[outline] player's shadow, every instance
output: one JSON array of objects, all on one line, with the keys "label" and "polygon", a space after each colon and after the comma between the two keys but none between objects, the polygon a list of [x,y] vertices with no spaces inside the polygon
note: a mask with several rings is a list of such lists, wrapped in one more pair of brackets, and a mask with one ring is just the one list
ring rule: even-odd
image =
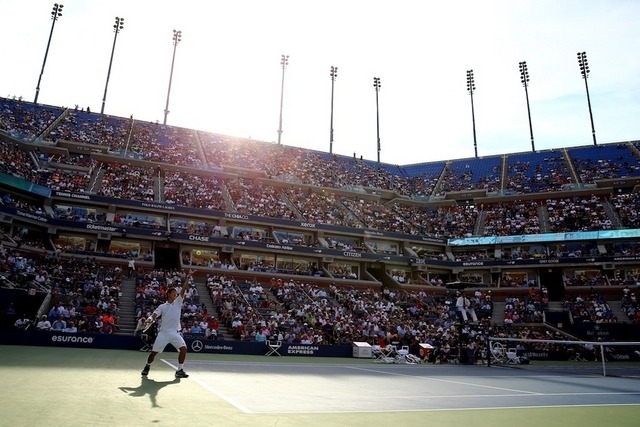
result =
[{"label": "player's shadow", "polygon": [[180,383],[180,379],[176,378],[171,381],[156,381],[145,376],[141,376],[141,385],[137,387],[119,387],[120,390],[133,397],[141,397],[148,396],[152,404],[152,407],[160,407],[157,402],[158,393],[163,388],[169,385]]}]

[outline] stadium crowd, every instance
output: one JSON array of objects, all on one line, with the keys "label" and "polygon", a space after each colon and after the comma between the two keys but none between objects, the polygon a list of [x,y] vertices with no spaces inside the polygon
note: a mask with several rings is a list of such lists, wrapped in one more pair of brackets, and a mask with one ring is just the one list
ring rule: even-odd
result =
[{"label": "stadium crowd", "polygon": [[[629,146],[620,144],[613,155],[591,157],[550,155],[539,166],[526,160],[509,163],[506,172],[496,158],[443,163],[439,172],[409,174],[407,167],[380,164],[376,162],[248,140],[237,140],[209,133],[68,109],[35,105],[20,100],[0,99],[0,129],[18,140],[20,144],[0,140],[0,172],[53,189],[73,192],[262,216],[435,237],[504,236],[556,232],[601,230],[638,226],[638,193],[616,192],[567,197],[544,195],[544,199],[460,204],[443,198],[449,192],[484,190],[489,195],[508,191],[516,194],[545,193],[592,183],[596,180],[637,176],[639,169]],[[361,340],[373,343],[396,342],[415,347],[416,342],[434,342],[440,347],[457,348],[461,323],[456,310],[456,295],[434,296],[422,291],[366,290],[332,286],[327,289],[291,281],[274,280],[267,286],[235,282],[231,276],[211,275],[205,279],[216,313],[208,313],[195,286],[191,287],[183,309],[183,332],[215,338],[222,324],[236,340],[260,340],[274,338],[292,343],[336,344]],[[54,329],[112,333],[117,329],[122,271],[88,258],[61,258],[55,250],[19,231],[12,239],[54,251],[41,258],[26,259],[3,249],[0,261],[9,280],[32,280],[49,288],[57,301],[44,320]],[[181,278],[181,273],[154,271],[138,274],[134,303],[137,319],[143,318],[161,302],[168,286]],[[4,194],[2,204],[40,215],[78,221],[107,222],[105,213],[48,207],[15,194]],[[525,297],[507,297],[504,323],[539,323],[549,297],[542,291],[533,291]],[[596,248],[586,244],[510,248],[500,255],[504,259],[525,259],[529,257],[592,256]],[[581,321],[608,322],[616,320],[602,296],[594,294],[565,301],[565,308]],[[177,220],[160,225],[117,213],[115,223],[183,230],[202,235],[229,232],[212,223]],[[113,157],[112,162],[96,162],[87,153],[51,156],[43,152],[46,146],[54,147],[62,140],[97,146]],[[492,296],[478,289],[471,298],[481,326],[492,328]],[[399,254],[402,248],[370,246],[361,241],[344,241],[328,238],[327,246]],[[283,240],[295,245],[318,245],[301,236],[264,235],[233,229],[232,237]],[[424,251],[425,260],[440,256],[453,260],[491,259],[498,256],[483,249],[436,255]],[[574,275],[565,279],[566,286],[598,286],[611,283],[608,277]],[[636,295],[629,290],[621,299],[628,319],[638,322]],[[330,271],[338,277],[351,277],[350,267],[336,265]],[[500,285],[506,287],[535,286],[506,278]],[[633,245],[622,248],[606,245],[609,254],[619,250],[636,253]],[[408,280],[400,269],[390,273],[399,284]],[[255,264],[247,267],[268,271],[274,266]],[[393,192],[394,198],[379,197],[382,191]],[[234,178],[222,171],[242,171]],[[437,205],[419,203],[426,200],[439,200]]]}]

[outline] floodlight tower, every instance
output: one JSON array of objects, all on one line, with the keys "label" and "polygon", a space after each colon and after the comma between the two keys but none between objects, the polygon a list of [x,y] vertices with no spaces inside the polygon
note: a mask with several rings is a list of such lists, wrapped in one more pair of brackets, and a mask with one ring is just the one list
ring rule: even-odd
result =
[{"label": "floodlight tower", "polygon": [[169,82],[167,95],[166,106],[164,112],[164,119],[163,123],[165,126],[167,122],[167,118],[169,111],[169,101],[173,74],[175,59],[176,50],[177,46],[181,40],[181,34],[182,34],[180,30],[175,30],[174,28],[173,33],[173,54],[170,73],[170,77]]},{"label": "floodlight tower", "polygon": [[62,10],[64,6],[61,4],[55,3],[51,14],[52,23],[47,45],[41,71],[39,77],[36,89],[36,95],[35,93],[34,103],[37,103],[38,98],[40,89],[40,85],[42,77],[44,72],[45,66],[54,29],[56,21],[62,16]]},{"label": "floodlight tower", "polygon": [[475,157],[478,158],[477,146],[476,131],[473,94],[476,90],[473,69],[467,71],[467,89],[470,95],[471,103],[472,119],[473,131],[474,147]]},{"label": "floodlight tower", "polygon": [[380,78],[378,77],[374,77],[374,81],[373,85],[376,95],[376,118],[377,140],[377,162],[380,163],[380,156],[381,146],[380,140],[379,117],[379,99],[378,95],[381,87]]},{"label": "floodlight tower", "polygon": [[587,57],[585,52],[580,52],[577,54],[579,66],[582,77],[584,79],[587,98],[590,117],[592,133],[593,140],[593,144],[597,145],[593,118],[589,92],[587,80],[590,72]]},{"label": "floodlight tower", "polygon": [[530,108],[528,92],[528,85],[530,80],[526,61],[519,62],[519,66],[521,77],[521,81],[525,89],[525,91],[527,106],[529,124],[531,140],[532,151],[535,152],[534,138],[532,128]]},{"label": "floodlight tower", "polygon": [[285,70],[288,64],[289,55],[282,54],[281,57],[282,76],[281,87],[280,113],[279,119],[278,140],[278,145],[281,145],[282,126],[283,99],[284,89],[284,84]]},{"label": "floodlight tower", "polygon": [[101,114],[104,114],[104,110],[106,99],[108,86],[112,65],[116,43],[118,34],[123,28],[124,22],[124,18],[116,17],[115,22],[113,26],[114,32],[114,38],[112,50],[109,65],[106,81],[104,93],[102,101]]},{"label": "floodlight tower", "polygon": [[332,153],[332,149],[334,137],[333,126],[334,99],[334,84],[337,77],[338,67],[330,66],[331,88],[331,102],[330,125],[330,148],[329,152]]}]

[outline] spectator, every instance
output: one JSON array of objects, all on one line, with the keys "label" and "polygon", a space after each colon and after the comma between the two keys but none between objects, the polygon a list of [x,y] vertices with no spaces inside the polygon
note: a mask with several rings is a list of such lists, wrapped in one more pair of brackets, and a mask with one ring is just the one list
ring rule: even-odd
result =
[{"label": "spectator", "polygon": [[41,320],[37,322],[36,329],[39,331],[48,331],[52,329],[52,326],[46,315],[42,315]]}]

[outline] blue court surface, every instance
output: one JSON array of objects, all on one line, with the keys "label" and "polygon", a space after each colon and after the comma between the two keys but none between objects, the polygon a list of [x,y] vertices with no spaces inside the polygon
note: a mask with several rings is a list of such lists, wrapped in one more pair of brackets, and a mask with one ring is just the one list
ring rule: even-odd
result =
[{"label": "blue court surface", "polygon": [[[216,399],[221,399],[245,414],[263,414],[397,412],[509,408],[539,408],[610,405],[640,405],[640,380],[632,378],[604,377],[600,375],[575,375],[475,365],[406,365],[384,364],[327,364],[271,362],[267,359],[261,362],[245,362],[198,360],[191,359],[188,364],[190,378]],[[175,369],[175,359],[161,359],[165,363]]]}]

